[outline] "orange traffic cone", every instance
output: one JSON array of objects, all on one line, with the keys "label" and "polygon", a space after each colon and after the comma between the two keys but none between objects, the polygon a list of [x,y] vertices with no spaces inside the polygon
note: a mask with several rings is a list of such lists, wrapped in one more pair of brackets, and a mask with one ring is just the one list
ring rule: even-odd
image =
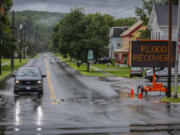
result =
[{"label": "orange traffic cone", "polygon": [[131,90],[131,98],[133,98],[134,94],[134,90],[132,88]]},{"label": "orange traffic cone", "polygon": [[142,99],[143,97],[141,91],[139,94],[139,98]]}]

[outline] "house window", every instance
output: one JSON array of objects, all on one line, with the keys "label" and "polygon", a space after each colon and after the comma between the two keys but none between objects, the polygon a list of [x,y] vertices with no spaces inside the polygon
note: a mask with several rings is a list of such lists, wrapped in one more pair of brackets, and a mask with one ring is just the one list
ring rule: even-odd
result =
[{"label": "house window", "polygon": [[120,40],[117,40],[117,46],[120,47]]},{"label": "house window", "polygon": [[159,40],[160,38],[160,32],[156,32],[156,40]]}]

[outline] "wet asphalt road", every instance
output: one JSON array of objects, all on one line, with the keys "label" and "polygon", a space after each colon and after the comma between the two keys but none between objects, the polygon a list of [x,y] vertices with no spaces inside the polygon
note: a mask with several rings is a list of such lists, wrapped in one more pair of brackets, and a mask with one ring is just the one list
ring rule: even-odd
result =
[{"label": "wet asphalt road", "polygon": [[131,88],[135,88],[137,84],[141,84],[142,82],[147,83],[144,79],[134,79],[134,80],[110,77],[106,78],[86,77],[81,75],[67,66],[66,64],[47,54],[42,54],[40,58],[30,60],[27,66],[36,66],[40,67],[43,73],[48,75],[44,80],[44,94],[41,98],[35,94],[30,94],[15,96],[13,92],[14,81],[12,77],[4,83],[0,85],[0,135],[8,134],[9,135],[117,135],[121,134],[126,135],[149,135],[153,134],[164,135],[176,135],[180,134],[180,104],[173,104],[159,103],[159,98],[163,96],[158,93],[146,96],[142,99],[138,99],[135,95],[132,99],[129,93]]}]

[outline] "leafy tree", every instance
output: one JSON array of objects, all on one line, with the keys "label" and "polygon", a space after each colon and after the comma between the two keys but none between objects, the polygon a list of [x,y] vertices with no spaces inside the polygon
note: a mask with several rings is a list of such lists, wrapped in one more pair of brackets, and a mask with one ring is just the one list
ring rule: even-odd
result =
[{"label": "leafy tree", "polygon": [[94,14],[91,14],[86,16],[83,21],[82,24],[84,26],[85,30],[84,34],[82,36],[81,44],[83,44],[84,45],[83,50],[81,54],[81,59],[83,60],[87,60],[88,49],[89,50],[93,50],[94,54],[94,58],[97,59],[103,56],[104,52],[103,51],[106,45],[107,46],[109,42],[109,35],[108,37],[109,31],[109,24],[106,20],[106,16],[103,16],[98,13]]},{"label": "leafy tree", "polygon": [[113,16],[106,14],[102,17],[104,17],[105,21],[108,25],[110,27],[116,26],[115,21],[116,21]]},{"label": "leafy tree", "polygon": [[133,17],[129,17],[131,18],[122,18],[115,20],[114,21],[114,26],[120,26],[118,27],[128,26],[132,26],[136,21],[137,23],[137,18]]},{"label": "leafy tree", "polygon": [[63,54],[65,56],[69,55],[71,57],[84,62],[88,62],[87,61],[88,50],[93,50],[94,52],[94,58],[97,59],[103,56],[105,46],[107,46],[109,41],[109,28],[114,25],[114,20],[112,19],[114,18],[109,15],[101,15],[98,13],[94,14],[84,15],[81,11],[81,9],[76,9],[71,11],[71,13],[67,14],[54,29],[54,32],[52,37],[53,39],[53,43],[54,43],[53,47],[58,49],[62,55]]},{"label": "leafy tree", "polygon": [[80,34],[81,34],[83,30],[81,24],[82,18],[83,20],[84,15],[81,10],[81,9],[78,8],[71,11],[72,12],[68,14],[60,21],[59,25],[58,25],[55,27],[53,36],[54,46],[57,46],[57,42],[58,44],[58,48],[63,55],[69,54],[71,58],[72,57],[78,58],[78,55],[75,50],[77,49],[76,46],[77,45],[79,45],[80,37],[81,39]]},{"label": "leafy tree", "polygon": [[10,39],[12,39],[11,36],[10,26],[10,22],[8,16],[8,12],[10,9],[12,5],[12,0],[5,0],[1,2],[3,3],[2,4],[5,10],[5,15],[4,13],[1,17],[0,15],[0,35],[1,35],[0,37],[3,43],[3,47],[2,44],[0,47],[1,55],[4,54],[4,55],[6,54],[1,52],[5,52],[9,53],[11,51],[9,51],[11,47],[15,47],[11,44],[14,44],[11,42],[15,41]]}]

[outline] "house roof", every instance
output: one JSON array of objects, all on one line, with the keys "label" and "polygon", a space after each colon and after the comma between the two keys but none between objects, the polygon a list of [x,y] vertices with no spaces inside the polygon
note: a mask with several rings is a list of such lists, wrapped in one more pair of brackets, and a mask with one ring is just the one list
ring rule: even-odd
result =
[{"label": "house roof", "polygon": [[122,49],[115,50],[114,53],[128,53],[129,52],[128,48],[120,48]]},{"label": "house roof", "polygon": [[120,37],[120,35],[128,28],[126,27],[114,27],[112,28],[113,30],[113,35],[111,36],[116,37]]},{"label": "house roof", "polygon": [[137,22],[128,29],[121,34],[122,37],[127,36],[131,36],[131,34],[135,32],[138,28],[142,26],[143,22],[140,20]]},{"label": "house roof", "polygon": [[[168,5],[163,5],[155,4],[155,13],[156,11],[158,25],[163,26],[168,26],[169,23],[168,19],[169,21],[169,9]],[[173,5],[172,10],[172,19],[173,17],[172,24],[173,26],[177,26],[178,9],[178,6],[177,5]]]}]

